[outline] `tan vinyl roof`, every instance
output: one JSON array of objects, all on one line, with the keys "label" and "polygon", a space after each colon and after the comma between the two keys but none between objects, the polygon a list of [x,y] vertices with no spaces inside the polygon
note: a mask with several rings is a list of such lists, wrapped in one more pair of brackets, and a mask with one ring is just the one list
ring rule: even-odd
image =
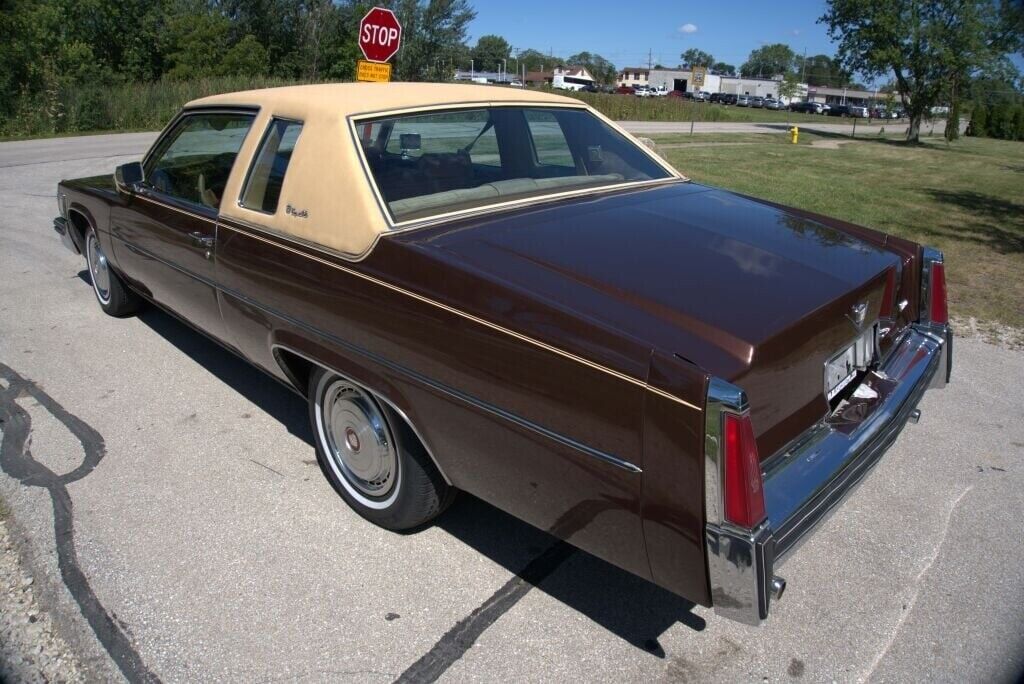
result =
[{"label": "tan vinyl roof", "polygon": [[[249,225],[325,247],[354,260],[366,255],[380,236],[392,229],[365,169],[350,117],[405,110],[426,110],[465,105],[500,105],[515,104],[587,107],[579,100],[536,91],[472,84],[405,83],[348,83],[293,86],[216,95],[191,101],[186,107],[209,106],[257,106],[259,110],[241,147],[220,202],[220,215]],[[276,212],[270,215],[244,207],[238,202],[248,169],[272,117],[303,122],[284,180]],[[590,110],[611,125],[616,124]]]},{"label": "tan vinyl roof", "polygon": [[251,105],[289,108],[294,111],[317,112],[328,112],[333,115],[347,116],[382,111],[464,103],[501,103],[518,102],[534,104],[581,104],[578,100],[548,93],[478,84],[422,83],[343,83],[291,86],[239,92],[212,96],[191,101],[187,106],[232,105]]}]

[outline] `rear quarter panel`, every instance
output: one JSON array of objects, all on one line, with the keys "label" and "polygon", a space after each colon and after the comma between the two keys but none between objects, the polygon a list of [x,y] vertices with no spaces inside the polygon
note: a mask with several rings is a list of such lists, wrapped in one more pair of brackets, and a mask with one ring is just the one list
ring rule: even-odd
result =
[{"label": "rear quarter panel", "polygon": [[222,286],[222,308],[231,343],[258,365],[282,377],[274,346],[283,345],[347,375],[388,399],[410,419],[453,485],[639,576],[651,578],[640,517],[642,476],[601,458],[607,455],[643,467],[642,414],[645,388],[511,335],[498,326],[523,331],[603,362],[634,378],[646,378],[649,349],[608,332],[581,324],[573,317],[443,262],[391,239],[382,239],[365,260],[355,263],[240,224],[223,221],[218,242],[217,277]]}]

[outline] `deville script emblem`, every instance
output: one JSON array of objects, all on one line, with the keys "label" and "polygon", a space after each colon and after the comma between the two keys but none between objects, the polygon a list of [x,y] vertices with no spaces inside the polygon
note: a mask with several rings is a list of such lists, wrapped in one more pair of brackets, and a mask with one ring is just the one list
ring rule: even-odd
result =
[{"label": "deville script emblem", "polygon": [[298,218],[308,218],[308,210],[304,209],[298,209],[289,204],[286,207],[286,214]]},{"label": "deville script emblem", "polygon": [[858,330],[862,328],[866,317],[868,305],[865,301],[852,306],[851,311],[847,316],[854,324]]}]

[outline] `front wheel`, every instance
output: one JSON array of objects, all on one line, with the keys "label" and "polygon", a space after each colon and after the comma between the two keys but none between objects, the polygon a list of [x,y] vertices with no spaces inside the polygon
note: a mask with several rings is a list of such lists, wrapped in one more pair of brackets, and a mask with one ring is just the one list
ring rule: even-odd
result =
[{"label": "front wheel", "polygon": [[142,305],[142,299],[125,284],[110,266],[94,230],[89,228],[86,234],[86,259],[94,294],[103,311],[109,315],[117,317],[124,317],[136,313]]},{"label": "front wheel", "polygon": [[364,518],[386,529],[403,530],[418,527],[440,514],[453,500],[455,490],[445,482],[416,436],[402,418],[362,387],[330,371],[319,369],[311,375],[309,384],[310,416],[315,439],[317,460],[324,475],[346,503]]}]

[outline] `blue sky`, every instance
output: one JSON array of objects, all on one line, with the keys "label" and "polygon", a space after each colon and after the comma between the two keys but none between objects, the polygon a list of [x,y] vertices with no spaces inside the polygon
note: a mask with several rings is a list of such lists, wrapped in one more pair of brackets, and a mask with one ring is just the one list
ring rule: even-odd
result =
[{"label": "blue sky", "polygon": [[797,53],[833,55],[834,49],[823,26],[815,22],[824,12],[825,3],[808,0],[787,0],[778,4],[752,0],[690,2],[670,1],[610,2],[606,0],[473,0],[477,15],[470,27],[470,45],[480,36],[493,33],[504,36],[516,49],[530,47],[564,57],[585,50],[601,54],[619,67],[647,65],[648,49],[654,62],[675,67],[683,50],[694,47],[710,52],[716,59],[739,66],[745,61],[750,51],[763,44],[779,42],[786,43]]}]

